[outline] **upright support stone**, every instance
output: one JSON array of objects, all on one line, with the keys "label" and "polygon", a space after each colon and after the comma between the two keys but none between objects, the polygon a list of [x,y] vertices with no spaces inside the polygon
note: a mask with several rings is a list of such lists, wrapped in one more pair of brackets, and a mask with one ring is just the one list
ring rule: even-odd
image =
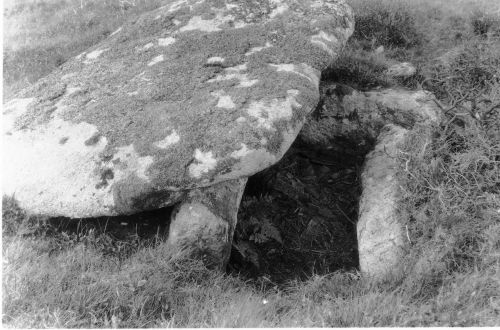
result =
[{"label": "upright support stone", "polygon": [[191,257],[200,258],[210,267],[223,269],[229,260],[234,231],[236,226],[238,209],[247,180],[247,177],[223,182],[213,186],[197,189],[190,191],[185,201],[178,205],[172,216],[169,232],[168,243],[175,251],[188,251]]},{"label": "upright support stone", "polygon": [[382,130],[378,138],[375,148],[366,157],[362,175],[362,182],[363,192],[360,200],[359,215],[357,226],[359,260],[361,272],[371,277],[382,278],[397,270],[405,253],[406,239],[401,216],[398,212],[398,200],[401,195],[398,181],[396,176],[398,163],[397,158],[398,145],[405,140],[407,130],[401,127],[389,123]]}]

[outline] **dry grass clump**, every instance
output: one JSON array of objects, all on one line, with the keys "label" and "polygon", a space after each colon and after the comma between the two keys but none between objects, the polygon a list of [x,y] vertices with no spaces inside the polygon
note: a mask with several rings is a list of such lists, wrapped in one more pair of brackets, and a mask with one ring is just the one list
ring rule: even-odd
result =
[{"label": "dry grass clump", "polygon": [[470,16],[470,23],[472,27],[474,34],[481,36],[486,36],[489,34],[500,36],[500,12],[494,13],[489,13],[483,10],[476,9]]},{"label": "dry grass clump", "polygon": [[[469,117],[467,121],[455,120],[440,128],[419,128],[412,133],[401,154],[402,174],[407,178],[404,182],[404,197],[402,208],[408,216],[407,230],[411,248],[406,271],[407,275],[402,286],[414,299],[424,302],[437,302],[448,301],[433,313],[450,314],[452,309],[461,310],[455,317],[457,324],[466,325],[477,324],[496,324],[495,317],[497,310],[495,298],[500,292],[498,277],[500,273],[500,239],[497,235],[500,228],[500,134],[488,134],[475,119]],[[422,131],[431,129],[434,135],[433,139],[426,139]],[[482,316],[471,317],[475,313]]]},{"label": "dry grass clump", "polygon": [[491,38],[484,40],[480,38],[475,38],[445,53],[426,67],[424,74],[427,78],[422,83],[423,87],[432,91],[438,98],[452,106],[444,111],[449,111],[457,109],[467,112],[479,119],[491,114],[500,104],[500,99],[497,94],[500,84],[500,42],[500,38]]},{"label": "dry grass clump", "polygon": [[382,86],[389,86],[392,82],[384,75],[384,71],[389,67],[390,61],[382,54],[375,54],[374,52],[347,46],[334,63],[322,72],[322,80],[330,81],[334,81],[350,85],[354,88],[361,90],[367,90]]},{"label": "dry grass clump", "polygon": [[[422,84],[437,94],[445,106],[441,105],[447,117],[440,128],[419,128],[413,132],[401,155],[402,171],[406,178],[404,186],[405,192],[403,207],[408,217],[407,230],[412,247],[406,282],[418,289],[416,296],[422,299],[440,299],[444,296],[456,299],[460,308],[474,310],[473,306],[484,315],[484,320],[491,320],[497,309],[495,300],[500,290],[500,282],[495,279],[500,273],[500,239],[491,233],[498,233],[500,226],[500,139],[499,113],[500,109],[499,88],[500,63],[498,57],[500,43],[493,39],[474,39],[453,50],[435,63],[429,64],[427,73],[430,78]],[[431,130],[432,135],[422,134],[422,130]],[[468,319],[464,315],[456,318]]]},{"label": "dry grass clump", "polygon": [[500,135],[489,136],[472,118],[464,125],[455,123],[446,128],[434,131],[434,140],[424,140],[422,132],[418,130],[414,131],[402,154],[402,161],[405,166],[404,171],[408,179],[405,183],[406,199],[405,204],[409,217],[410,240],[417,246],[419,242],[440,241],[446,249],[440,251],[447,262],[441,265],[449,273],[467,271],[480,264],[482,255],[481,244],[484,240],[482,236],[485,229],[497,221],[500,202],[499,190],[500,182]]},{"label": "dry grass clump", "polygon": [[[474,36],[442,54],[439,58],[420,67],[422,79],[420,86],[435,93],[439,100],[439,104],[446,115],[441,127],[419,128],[412,132],[401,156],[405,195],[402,207],[408,216],[407,231],[412,248],[407,270],[406,286],[415,288],[415,299],[456,299],[455,308],[461,309],[461,314],[455,316],[458,320],[463,319],[464,325],[471,324],[469,318],[474,309],[489,325],[498,309],[494,300],[500,291],[498,278],[500,267],[500,240],[491,233],[498,233],[500,226],[500,68],[500,38],[490,35],[486,36]],[[443,313],[449,313],[452,304],[449,302]],[[423,134],[422,130],[430,130],[430,134]]]},{"label": "dry grass clump", "polygon": [[362,43],[365,49],[373,49],[381,45],[385,47],[403,47],[407,48],[416,46],[421,44],[423,37],[417,27],[414,15],[402,2],[377,0],[359,3],[356,7],[355,16],[356,27],[352,37]]}]

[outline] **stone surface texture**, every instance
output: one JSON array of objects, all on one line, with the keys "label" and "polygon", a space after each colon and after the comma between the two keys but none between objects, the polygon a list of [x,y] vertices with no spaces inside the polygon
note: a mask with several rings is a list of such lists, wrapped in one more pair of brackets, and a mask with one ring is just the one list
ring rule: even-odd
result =
[{"label": "stone surface texture", "polygon": [[407,246],[407,241],[398,208],[398,204],[401,194],[397,174],[399,165],[398,158],[398,146],[404,142],[407,130],[396,125],[388,124],[382,130],[377,140],[375,148],[367,155],[362,174],[362,194],[360,200],[357,228],[359,263],[361,272],[370,276],[381,278],[397,270]]},{"label": "stone surface texture", "polygon": [[247,1],[215,0],[165,1],[165,6],[147,13],[128,23],[97,45],[63,64],[59,69],[18,94],[3,106],[4,136],[3,193],[15,196],[21,207],[34,213],[77,217],[128,214],[169,205],[182,199],[188,190],[252,175],[278,161],[296,137],[308,114],[318,103],[320,72],[333,61],[354,29],[352,10],[341,0],[269,0]]},{"label": "stone surface texture", "polygon": [[191,190],[185,201],[178,206],[173,212],[169,230],[168,243],[175,251],[185,251],[193,257],[204,260],[207,266],[222,269],[229,259],[234,232],[236,226],[238,209],[243,194],[247,178],[231,180],[209,187]]},{"label": "stone surface texture", "polygon": [[401,89],[386,89],[364,92],[357,91],[344,85],[336,84],[325,85],[323,95],[326,95],[320,107],[315,112],[311,120],[307,121],[301,132],[301,138],[311,143],[316,143],[327,147],[341,138],[356,141],[360,144],[374,143],[384,125],[391,123],[410,130],[415,124],[428,125],[438,124],[442,118],[441,110],[434,101],[435,97],[432,93],[425,91],[413,91]]}]

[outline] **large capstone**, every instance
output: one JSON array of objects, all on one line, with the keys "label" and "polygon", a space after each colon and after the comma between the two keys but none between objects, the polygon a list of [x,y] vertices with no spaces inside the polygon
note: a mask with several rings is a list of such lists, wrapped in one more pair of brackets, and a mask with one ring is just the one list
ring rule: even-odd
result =
[{"label": "large capstone", "polygon": [[188,190],[210,186],[224,181],[247,177],[277,162],[295,139],[309,113],[318,104],[320,72],[333,61],[354,29],[352,10],[342,0],[262,0],[256,1],[180,0],[147,13],[125,25],[102,42],[65,63],[57,70],[18,94],[4,105],[4,137],[3,192],[15,197],[21,207],[34,213],[75,217],[128,214],[170,205],[184,198]]}]

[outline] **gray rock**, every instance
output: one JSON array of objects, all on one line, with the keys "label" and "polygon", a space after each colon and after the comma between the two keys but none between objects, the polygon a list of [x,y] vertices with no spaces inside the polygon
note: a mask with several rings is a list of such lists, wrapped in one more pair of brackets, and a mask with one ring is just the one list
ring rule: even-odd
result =
[{"label": "gray rock", "polygon": [[310,118],[304,126],[301,132],[301,138],[308,142],[322,145],[327,147],[341,138],[348,138],[363,144],[369,143],[377,138],[382,128],[387,124],[392,123],[409,129],[416,124],[426,124],[433,125],[440,122],[443,116],[440,109],[435,102],[435,98],[432,93],[425,91],[413,91],[401,89],[386,89],[374,91],[360,92],[342,85],[333,84],[324,88],[326,96],[317,118]]},{"label": "gray rock", "polygon": [[402,222],[402,216],[398,212],[398,205],[401,194],[400,187],[397,176],[399,164],[397,159],[400,144],[404,142],[408,130],[389,123],[384,128],[378,138],[375,148],[366,157],[362,175],[362,193],[359,206],[359,216],[357,226],[358,247],[360,270],[366,275],[378,278],[383,278],[397,270],[408,246]]},{"label": "gray rock", "polygon": [[204,260],[207,266],[222,269],[229,259],[234,232],[236,226],[238,210],[247,179],[240,179],[227,181],[210,187],[191,190],[186,200],[177,207],[172,216],[169,230],[168,243],[173,250]]},{"label": "gray rock", "polygon": [[341,0],[261,0],[257,1],[179,0],[145,14],[113,33],[104,41],[65,63],[57,70],[21,92],[4,106],[4,141],[3,190],[5,194],[14,195],[20,206],[30,212],[54,216],[87,217],[128,214],[170,205],[186,197],[187,191],[249,176],[277,162],[293,142],[309,113],[318,104],[320,72],[333,61],[354,29],[352,10]]}]

